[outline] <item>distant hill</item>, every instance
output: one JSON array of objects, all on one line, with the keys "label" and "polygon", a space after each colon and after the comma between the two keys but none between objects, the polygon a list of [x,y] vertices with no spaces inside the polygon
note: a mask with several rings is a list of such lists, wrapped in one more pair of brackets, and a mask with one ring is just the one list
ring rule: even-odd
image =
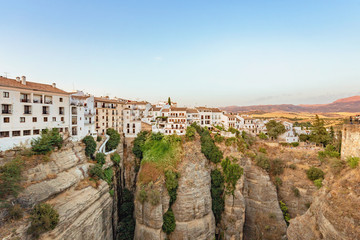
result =
[{"label": "distant hill", "polygon": [[228,106],[220,109],[225,110],[231,112],[250,112],[254,111],[261,112],[275,112],[279,111],[288,112],[302,112],[319,113],[342,112],[360,112],[360,95],[351,97],[340,99],[328,104],[315,104],[311,105],[307,104],[307,105],[303,104],[299,105],[288,104],[272,105],[264,105],[242,106]]}]

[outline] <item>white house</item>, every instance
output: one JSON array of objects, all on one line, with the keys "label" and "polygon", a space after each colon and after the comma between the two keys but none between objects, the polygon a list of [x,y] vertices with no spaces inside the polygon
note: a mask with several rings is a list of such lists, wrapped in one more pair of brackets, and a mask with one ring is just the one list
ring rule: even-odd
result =
[{"label": "white house", "polygon": [[0,151],[6,150],[18,145],[29,146],[32,139],[38,137],[42,130],[56,128],[62,133],[68,133],[70,125],[70,115],[69,108],[70,102],[69,93],[57,88],[55,82],[51,85],[27,81],[25,75],[22,78],[18,77],[15,79],[0,77],[0,101],[1,105],[0,120]]}]

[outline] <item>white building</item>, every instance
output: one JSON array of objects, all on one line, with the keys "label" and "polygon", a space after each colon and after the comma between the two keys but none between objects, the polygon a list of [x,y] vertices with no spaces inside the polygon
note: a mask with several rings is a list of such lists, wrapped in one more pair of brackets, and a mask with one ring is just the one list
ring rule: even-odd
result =
[{"label": "white building", "polygon": [[0,120],[0,151],[6,150],[18,145],[30,146],[31,140],[36,137],[38,137],[42,130],[56,128],[62,133],[68,133],[70,125],[70,117],[69,106],[70,102],[69,93],[57,88],[55,82],[51,85],[32,82],[27,81],[25,75],[22,78],[18,77],[15,79],[0,77],[0,101],[1,105]]},{"label": "white building", "polygon": [[187,109],[185,108],[172,107],[170,108],[162,109],[161,112],[161,117],[157,119],[157,126],[153,127],[153,131],[162,133],[166,135],[173,135],[171,134],[183,135],[186,133],[187,123]]},{"label": "white building", "polygon": [[200,115],[198,110],[196,109],[188,108],[186,109],[187,121],[187,125],[192,125],[190,124],[195,123],[199,125],[200,125]]},{"label": "white building", "polygon": [[145,117],[149,116],[149,110],[153,107],[150,103],[142,101],[143,102],[132,101],[128,101],[128,102],[124,104],[123,113],[123,131],[125,135],[125,137],[136,137],[138,133],[142,130],[142,119]]},{"label": "white building", "polygon": [[224,126],[225,130],[228,130],[230,128],[235,128],[236,126],[237,119],[235,115],[227,114],[223,114],[222,117],[222,125]]},{"label": "white building", "polygon": [[78,141],[83,139],[86,135],[96,136],[97,134],[95,127],[95,109],[94,96],[87,95],[81,91],[77,91],[77,92],[70,95],[71,131],[71,136],[73,140]]}]

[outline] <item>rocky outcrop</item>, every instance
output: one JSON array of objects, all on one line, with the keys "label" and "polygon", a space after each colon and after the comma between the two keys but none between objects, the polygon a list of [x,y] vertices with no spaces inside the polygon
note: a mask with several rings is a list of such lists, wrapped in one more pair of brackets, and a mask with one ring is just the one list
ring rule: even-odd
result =
[{"label": "rocky outcrop", "polygon": [[[210,188],[211,184],[210,171],[207,160],[200,151],[200,146],[199,142],[192,142],[190,143],[185,143],[183,152],[184,154],[183,159],[177,168],[178,172],[180,173],[179,184],[177,191],[177,199],[172,208],[175,216],[176,224],[175,231],[169,235],[169,239],[214,239],[215,233],[215,220],[211,208],[211,199]],[[165,239],[166,235],[161,229],[163,222],[163,214],[168,210],[169,204],[169,198],[163,179],[159,180],[159,187],[158,189],[161,193],[161,200],[159,205],[153,206],[147,202],[142,205],[139,201],[135,201],[135,210],[136,224],[135,239]]]},{"label": "rocky outcrop", "polygon": [[243,229],[245,221],[245,199],[243,195],[244,181],[244,175],[237,181],[236,188],[233,195],[225,195],[225,206],[224,211],[222,215],[220,227],[223,234],[225,240],[243,240]]},{"label": "rocky outcrop", "polygon": [[360,169],[358,168],[354,170],[346,169],[342,171],[339,178],[329,179],[328,181],[324,181],[324,185],[315,197],[313,202],[307,212],[303,215],[291,220],[290,225],[287,231],[288,240],[326,239],[330,240],[345,239],[343,240],[360,239]]},{"label": "rocky outcrop", "polygon": [[245,176],[244,189],[245,207],[246,205],[244,232],[244,240],[259,239],[286,239],[286,224],[279,206],[276,189],[271,181],[269,176],[265,171],[258,167],[253,165],[253,163],[249,160],[244,161],[244,172]]}]

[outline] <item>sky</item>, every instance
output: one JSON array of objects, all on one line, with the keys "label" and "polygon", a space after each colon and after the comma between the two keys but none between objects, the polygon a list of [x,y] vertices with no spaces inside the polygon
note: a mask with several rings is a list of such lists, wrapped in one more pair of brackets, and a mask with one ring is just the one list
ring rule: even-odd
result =
[{"label": "sky", "polygon": [[331,102],[339,98],[360,95],[360,1],[346,0],[304,0],[300,1],[286,0],[217,1],[135,0],[122,1],[62,0],[0,0],[0,75],[13,77],[25,75],[30,82],[56,83],[58,87],[68,91],[77,89],[99,96],[108,96],[155,102],[170,97],[182,106],[213,106],[275,104],[306,104]]}]

